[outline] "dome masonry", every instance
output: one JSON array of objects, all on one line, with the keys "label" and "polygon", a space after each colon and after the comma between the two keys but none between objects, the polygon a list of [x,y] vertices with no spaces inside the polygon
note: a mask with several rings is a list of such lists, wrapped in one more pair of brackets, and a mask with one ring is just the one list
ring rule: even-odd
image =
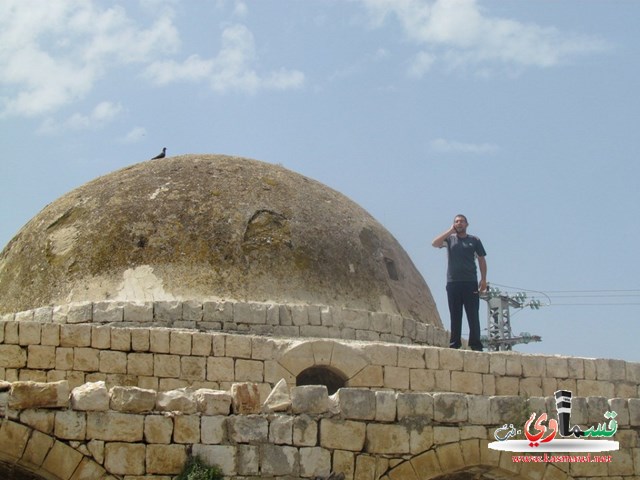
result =
[{"label": "dome masonry", "polygon": [[405,251],[390,233],[364,210],[343,195],[318,182],[273,164],[223,155],[186,155],[133,165],[89,182],[52,202],[23,227],[0,254],[0,314],[77,302],[121,301],[126,302],[216,300],[275,303],[282,305],[322,305],[394,314],[442,328],[430,290]]}]

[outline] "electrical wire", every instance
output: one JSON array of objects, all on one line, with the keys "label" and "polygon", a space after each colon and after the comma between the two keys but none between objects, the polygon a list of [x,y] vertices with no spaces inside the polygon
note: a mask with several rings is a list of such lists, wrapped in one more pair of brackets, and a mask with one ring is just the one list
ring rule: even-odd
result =
[{"label": "electrical wire", "polygon": [[[633,299],[640,298],[640,290],[636,289],[610,289],[588,290],[554,290],[542,291],[517,287],[491,282],[491,286],[495,286],[519,292],[532,293],[538,294],[546,297],[548,304],[541,303],[541,306],[639,306],[640,302],[619,302],[613,301],[605,302],[596,300],[603,299]],[[575,302],[556,303],[552,301],[558,299],[568,300],[575,299]],[[589,300],[594,299],[597,301],[587,302],[583,302],[583,300]]]}]

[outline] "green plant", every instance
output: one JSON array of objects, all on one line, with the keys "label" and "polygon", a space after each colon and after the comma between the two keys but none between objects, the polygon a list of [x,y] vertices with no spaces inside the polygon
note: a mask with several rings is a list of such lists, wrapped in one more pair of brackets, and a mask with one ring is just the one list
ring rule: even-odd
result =
[{"label": "green plant", "polygon": [[176,480],[223,480],[222,470],[217,465],[209,466],[198,456],[191,456],[187,461],[181,473],[176,478]]}]

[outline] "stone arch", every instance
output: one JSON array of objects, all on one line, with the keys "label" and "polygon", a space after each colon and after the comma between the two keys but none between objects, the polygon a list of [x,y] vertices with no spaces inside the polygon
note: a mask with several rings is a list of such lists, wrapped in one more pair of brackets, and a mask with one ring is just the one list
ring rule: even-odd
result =
[{"label": "stone arch", "polygon": [[33,428],[11,420],[3,419],[0,428],[0,473],[11,472],[18,472],[26,478],[37,480],[53,480],[92,479],[115,478],[108,475],[105,469],[92,459],[69,445],[47,434]]},{"label": "stone arch", "polygon": [[304,371],[314,367],[326,368],[337,374],[344,379],[346,384],[370,363],[368,356],[359,348],[355,345],[350,345],[332,340],[316,340],[298,344],[290,348],[279,358],[278,363],[296,379]]},{"label": "stone arch", "polygon": [[458,442],[438,445],[407,460],[395,466],[387,472],[386,477],[390,480],[464,480],[471,479],[490,480],[499,479],[532,480],[542,478],[561,478],[565,480],[572,480],[571,476],[554,464],[548,463],[532,463],[522,464],[512,462],[512,452],[500,452],[489,449],[487,440],[469,439]]}]

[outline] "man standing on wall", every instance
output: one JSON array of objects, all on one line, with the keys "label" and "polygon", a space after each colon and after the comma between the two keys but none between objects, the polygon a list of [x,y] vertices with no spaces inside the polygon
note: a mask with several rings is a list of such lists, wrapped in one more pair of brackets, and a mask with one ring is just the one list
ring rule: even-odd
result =
[{"label": "man standing on wall", "polygon": [[[486,274],[487,274],[486,254],[480,238],[467,234],[468,222],[464,215],[459,214],[455,217],[452,227],[434,239],[432,245],[438,249],[446,246],[448,255],[447,282],[447,292],[451,323],[450,348],[461,348],[461,336],[463,307],[466,314],[470,330],[468,343],[471,350],[482,351],[483,347],[480,338],[479,303],[479,294],[487,290]],[[476,257],[480,272],[480,282],[477,279]]]}]

